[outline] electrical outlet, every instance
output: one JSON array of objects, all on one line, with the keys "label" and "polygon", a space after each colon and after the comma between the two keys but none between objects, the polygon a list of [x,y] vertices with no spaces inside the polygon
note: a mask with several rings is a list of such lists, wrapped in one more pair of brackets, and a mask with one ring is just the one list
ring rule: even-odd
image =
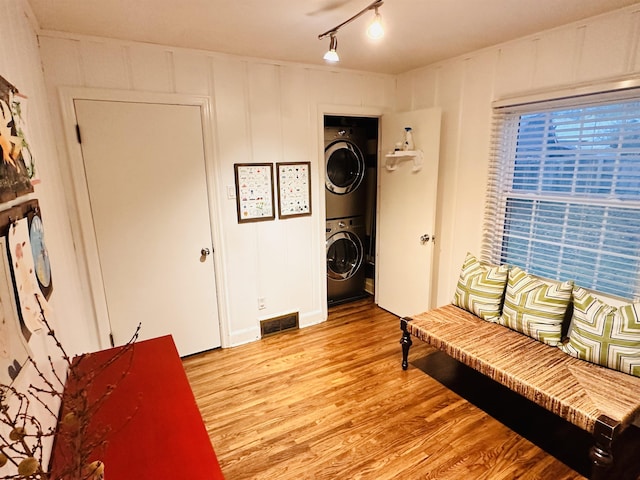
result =
[{"label": "electrical outlet", "polygon": [[265,297],[258,297],[258,309],[261,310],[265,309],[266,307],[266,301]]}]

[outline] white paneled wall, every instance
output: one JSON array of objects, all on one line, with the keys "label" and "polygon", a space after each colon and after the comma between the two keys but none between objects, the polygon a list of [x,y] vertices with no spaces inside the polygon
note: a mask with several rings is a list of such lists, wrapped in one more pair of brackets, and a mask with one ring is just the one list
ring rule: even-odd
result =
[{"label": "white paneled wall", "polygon": [[443,121],[438,200],[438,240],[435,303],[441,305],[451,301],[461,264],[467,251],[479,253],[484,209],[484,180],[487,174],[490,133],[491,106],[493,101],[534,92],[548,93],[576,85],[593,84],[640,74],[640,4],[635,6],[473,53],[403,74],[398,77],[397,105],[402,109],[438,106],[443,109]]},{"label": "white paneled wall", "polygon": [[81,281],[76,260],[65,196],[58,159],[55,140],[42,71],[35,25],[30,22],[34,17],[27,3],[20,0],[0,0],[0,74],[19,89],[21,93],[27,96],[26,109],[27,133],[41,183],[35,186],[34,193],[0,206],[2,209],[30,198],[38,198],[41,207],[47,245],[52,268],[53,290],[51,302],[55,315],[52,322],[70,355],[94,349],[98,346],[94,320],[86,300],[86,291]]},{"label": "white paneled wall", "polygon": [[[46,32],[40,34],[40,48],[50,100],[58,112],[57,88],[67,86],[200,95],[210,97],[214,120],[211,135],[214,151],[219,245],[223,253],[218,268],[223,276],[222,306],[224,345],[232,345],[256,339],[259,319],[299,310],[302,325],[321,321],[326,313],[324,293],[324,216],[321,150],[321,110],[327,107],[338,113],[381,112],[393,109],[400,111],[438,106],[443,110],[439,180],[434,292],[435,304],[449,303],[465,252],[478,252],[481,240],[490,133],[491,107],[493,100],[615,79],[640,73],[640,6],[634,6],[435,64],[395,77],[267,61],[206,52]],[[227,198],[226,191],[234,182],[233,163],[277,161],[312,161],[313,187],[313,216],[289,220],[237,225],[234,200]],[[265,297],[267,309],[257,310],[257,297]],[[63,162],[63,181],[68,190],[71,184]],[[65,158],[65,144],[58,142],[58,150]],[[57,117],[56,138],[62,138]],[[72,223],[74,207],[71,201]]]},{"label": "white paneled wall", "polygon": [[[338,105],[342,111],[369,109],[381,112],[392,109],[395,92],[395,78],[391,76],[334,70],[205,52],[44,32],[40,36],[41,53],[50,98],[55,110],[59,111],[58,88],[65,86],[201,95],[209,97],[213,108],[213,129],[210,133],[214,150],[216,203],[220,206],[215,213],[220,234],[215,248],[222,254],[217,269],[223,280],[219,300],[222,306],[223,345],[234,345],[259,338],[259,319],[297,311],[302,325],[317,323],[326,317],[324,258],[324,185],[322,175],[321,117],[318,105]],[[227,197],[227,189],[234,185],[234,163],[261,162],[274,163],[283,161],[312,161],[312,217],[245,224],[237,224],[235,200]],[[266,298],[266,309],[258,310],[258,297]],[[58,138],[62,138],[60,127],[61,117],[57,121]],[[64,153],[65,145],[60,142],[58,148]]]},{"label": "white paneled wall", "polygon": [[[42,72],[35,25],[30,22],[33,16],[28,5],[21,0],[0,0],[0,74],[28,97],[23,111],[27,124],[27,136],[41,183],[35,186],[35,192],[0,205],[0,211],[29,199],[38,199],[41,209],[47,247],[51,263],[53,290],[50,300],[55,316],[48,318],[70,356],[98,347],[95,325],[88,310],[76,260],[54,137]],[[32,357],[38,362],[42,370],[46,372],[47,356],[51,355],[61,376],[65,374],[59,353],[50,338],[44,335],[33,335],[29,343]],[[29,384],[39,384],[38,374],[28,364],[13,385],[18,391],[26,392]],[[43,430],[55,427],[55,419],[36,402],[31,402],[29,413],[36,416],[42,423]],[[48,462],[52,438],[44,438],[43,462]],[[12,463],[2,468],[4,475],[17,474],[17,469]],[[48,408],[55,412],[59,407],[59,402],[52,398]],[[8,428],[1,424],[2,435],[8,438]]]}]

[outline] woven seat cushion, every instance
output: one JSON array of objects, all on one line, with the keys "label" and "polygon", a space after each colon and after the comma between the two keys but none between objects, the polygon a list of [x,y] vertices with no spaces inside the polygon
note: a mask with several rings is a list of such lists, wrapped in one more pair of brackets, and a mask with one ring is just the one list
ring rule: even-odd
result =
[{"label": "woven seat cushion", "polygon": [[495,323],[487,322],[470,313],[452,305],[447,305],[415,316],[407,325],[408,332],[414,336],[442,350],[454,358],[480,372],[566,420],[591,433],[599,416],[605,415],[621,424],[623,428],[636,420],[640,419],[640,378],[629,375],[578,359],[564,353],[558,348],[552,347]]},{"label": "woven seat cushion", "polygon": [[560,347],[563,351],[575,357],[640,377],[640,303],[630,303],[617,308],[610,306],[594,296],[583,288],[576,288],[573,293],[574,307],[569,343]]},{"label": "woven seat cushion", "polygon": [[527,273],[518,267],[510,269],[502,315],[496,322],[545,343],[554,346],[560,345],[562,338],[562,326],[571,298],[573,282],[546,282]]},{"label": "woven seat cushion", "polygon": [[500,316],[505,288],[508,276],[508,267],[504,265],[500,266],[494,266],[483,263],[470,253],[467,253],[461,271],[452,303],[488,321],[494,321]]}]

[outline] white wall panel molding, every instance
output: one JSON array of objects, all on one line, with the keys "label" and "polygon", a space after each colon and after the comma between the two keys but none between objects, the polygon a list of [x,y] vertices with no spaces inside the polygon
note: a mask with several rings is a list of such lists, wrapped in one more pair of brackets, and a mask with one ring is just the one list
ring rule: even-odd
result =
[{"label": "white wall panel molding", "polygon": [[451,240],[452,262],[449,266],[448,280],[438,286],[437,297],[440,305],[447,303],[453,296],[460,266],[463,260],[460,256],[461,250],[479,252],[481,244],[482,226],[478,221],[484,214],[486,188],[484,182],[477,181],[487,177],[488,167],[486,161],[481,161],[489,156],[492,110],[485,100],[492,95],[494,76],[498,59],[497,52],[486,51],[465,61],[461,94],[458,130],[458,167],[456,171],[456,188],[460,192],[455,207],[454,222]]},{"label": "white wall panel molding", "polygon": [[[437,105],[442,108],[442,118],[438,194],[436,217],[436,231],[438,236],[436,242],[440,247],[440,258],[436,261],[440,268],[438,275],[438,280],[445,279],[442,287],[448,282],[448,266],[457,263],[457,259],[452,248],[455,243],[458,221],[456,214],[461,202],[460,196],[464,193],[460,190],[459,179],[459,173],[461,169],[461,147],[463,132],[461,128],[465,95],[464,86],[465,74],[469,59],[439,66],[439,73]],[[450,299],[443,301],[443,292],[446,288],[433,287],[438,289],[437,295],[434,300],[436,305],[450,302]]]},{"label": "white wall panel molding", "polygon": [[177,51],[171,52],[174,86],[176,93],[183,93],[203,95],[209,95],[209,70],[210,58],[197,52]]},{"label": "white wall panel molding", "polygon": [[[237,225],[235,199],[226,196],[226,188],[234,188],[234,174],[233,163],[244,163],[252,161],[251,134],[249,116],[247,66],[245,61],[228,57],[223,58],[213,57],[211,61],[211,75],[212,106],[214,106],[215,129],[214,134],[216,154],[219,163],[221,207],[218,222],[223,242],[225,267],[229,286],[224,294],[227,300],[229,324],[228,341],[229,346],[255,340],[254,335],[259,335],[259,327],[255,325],[257,313],[254,301],[258,294],[256,286],[258,245],[255,224]],[[247,335],[236,333],[246,331],[254,332]],[[253,281],[248,280],[248,274],[252,276]]]},{"label": "white wall panel molding", "polygon": [[[75,86],[84,86],[86,83],[82,72],[81,47],[81,42],[77,40],[64,40],[53,38],[40,42],[40,53],[49,91],[50,99],[56,99],[57,105],[57,89],[56,85]],[[55,83],[50,80],[55,78]]]},{"label": "white wall panel molding", "polygon": [[227,347],[233,347],[238,346],[259,340],[261,336],[261,332],[258,323],[258,326],[248,328],[239,330],[235,330],[230,334]]},{"label": "white wall panel molding", "polygon": [[119,89],[130,89],[130,83],[128,75],[129,71],[127,67],[127,58],[125,46],[103,41],[89,41],[80,43],[81,62],[84,81],[84,85],[88,87],[95,87]]},{"label": "white wall panel molding", "polygon": [[499,60],[495,83],[495,93],[500,96],[512,94],[516,92],[530,90],[532,87],[535,70],[536,46],[535,39],[529,39],[523,42],[507,44],[499,47]]},{"label": "white wall panel molding", "polygon": [[301,328],[310,326],[318,324],[323,322],[327,318],[323,314],[322,310],[317,310],[313,311],[308,311],[304,314],[299,316],[299,325]]},{"label": "white wall panel molding", "polygon": [[535,89],[545,88],[575,79],[580,51],[578,47],[579,43],[578,41],[584,29],[565,29],[561,30],[557,30],[536,39],[534,78],[532,79],[531,87]]},{"label": "white wall panel molding", "polygon": [[212,51],[179,47],[168,45],[163,45],[106,38],[96,36],[75,34],[45,29],[38,31],[38,37],[50,39],[71,40],[81,42],[108,43],[113,45],[122,47],[129,46],[145,46],[151,49],[160,49],[173,52],[184,52],[187,54],[195,54],[220,59],[242,60],[252,63],[258,63],[305,68],[318,72],[350,73],[363,75],[367,77],[383,79],[393,79],[394,75],[381,73],[374,73],[365,71],[342,68],[334,66],[325,66],[314,64],[309,64],[246,56],[242,56]]},{"label": "white wall panel molding", "polygon": [[417,73],[414,84],[420,88],[415,88],[415,92],[411,109],[413,110],[430,108],[435,106],[439,90],[440,68],[436,69],[429,69]]},{"label": "white wall panel molding", "polygon": [[129,65],[130,85],[133,90],[152,92],[172,92],[176,91],[173,76],[173,65],[172,52],[154,47],[143,45],[131,46],[130,44],[127,48]]},{"label": "white wall panel molding", "polygon": [[630,49],[628,69],[629,72],[634,72],[640,71],[640,9],[632,12],[633,22],[633,31],[631,35],[632,46]]},{"label": "white wall panel molding", "polygon": [[584,42],[581,49],[580,61],[576,81],[582,81],[593,80],[605,77],[606,78],[627,73],[627,69],[629,54],[633,41],[632,36],[633,30],[633,13],[623,15],[612,15],[602,16],[590,21],[586,22]]}]

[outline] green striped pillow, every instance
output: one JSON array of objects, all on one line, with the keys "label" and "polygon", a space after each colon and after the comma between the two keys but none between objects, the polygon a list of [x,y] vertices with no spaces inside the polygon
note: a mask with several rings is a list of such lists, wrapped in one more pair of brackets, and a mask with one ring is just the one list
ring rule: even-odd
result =
[{"label": "green striped pillow", "polygon": [[472,253],[468,253],[463,264],[452,303],[457,306],[470,312],[487,321],[494,321],[500,316],[505,287],[509,270],[506,265],[500,266],[493,266],[482,263]]},{"label": "green striped pillow", "polygon": [[611,306],[594,297],[583,288],[578,287],[573,291],[574,301],[573,323],[568,343],[560,347],[565,353],[584,360],[640,377],[640,303],[630,303],[617,308]]},{"label": "green striped pillow", "polygon": [[544,343],[554,346],[560,344],[562,335],[562,326],[572,294],[573,282],[546,282],[527,273],[518,267],[513,267],[509,273],[502,316],[498,319],[498,323],[529,336]]}]

